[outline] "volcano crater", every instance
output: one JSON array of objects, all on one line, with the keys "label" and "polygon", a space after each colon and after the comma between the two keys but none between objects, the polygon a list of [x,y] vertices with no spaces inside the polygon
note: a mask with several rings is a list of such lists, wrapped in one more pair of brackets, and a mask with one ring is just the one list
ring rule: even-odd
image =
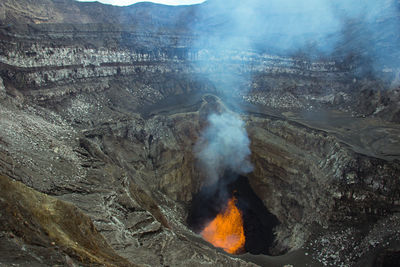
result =
[{"label": "volcano crater", "polygon": [[274,244],[274,229],[279,223],[278,219],[272,214],[268,210],[257,196],[252,190],[247,177],[235,173],[228,170],[221,179],[215,184],[202,187],[200,191],[194,195],[190,206],[187,220],[188,226],[197,233],[200,233],[210,221],[214,219],[217,215],[223,212],[229,199],[235,198],[235,204],[241,213],[245,238],[245,243],[242,252],[248,252],[252,254],[266,254],[271,255],[271,249]]}]

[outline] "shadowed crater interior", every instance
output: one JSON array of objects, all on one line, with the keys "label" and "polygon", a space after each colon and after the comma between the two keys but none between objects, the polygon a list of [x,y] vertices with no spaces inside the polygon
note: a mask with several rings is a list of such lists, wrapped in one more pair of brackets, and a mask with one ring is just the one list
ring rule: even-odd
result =
[{"label": "shadowed crater interior", "polygon": [[246,239],[244,248],[245,252],[253,254],[270,254],[270,250],[274,243],[274,228],[280,223],[276,216],[269,212],[262,202],[253,191],[248,181],[247,177],[227,171],[221,179],[216,183],[209,186],[205,186],[195,195],[189,208],[189,212],[187,222],[190,228],[197,233],[201,233],[208,223],[213,220],[216,216],[224,210],[229,199],[233,197],[236,199],[235,204],[242,214],[244,234]]}]

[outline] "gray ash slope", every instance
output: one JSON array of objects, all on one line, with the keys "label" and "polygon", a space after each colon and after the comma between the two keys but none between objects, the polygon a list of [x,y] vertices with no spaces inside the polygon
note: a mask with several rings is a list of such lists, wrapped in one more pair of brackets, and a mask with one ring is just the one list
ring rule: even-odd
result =
[{"label": "gray ash slope", "polygon": [[[13,263],[49,266],[66,264],[122,266],[132,264],[156,266],[251,266],[255,263],[268,266],[299,265],[365,266],[365,261],[383,267],[398,256],[400,192],[400,137],[399,114],[400,92],[396,84],[396,68],[383,72],[390,80],[356,70],[360,57],[313,57],[299,53],[290,56],[261,50],[227,50],[219,54],[200,38],[203,33],[214,37],[218,28],[229,25],[222,15],[210,13],[204,19],[204,12],[213,2],[202,5],[176,8],[144,3],[124,8],[69,1],[5,1],[0,2],[0,105],[0,171],[3,183],[13,178],[44,194],[31,200],[54,210],[44,199],[71,203],[90,219],[73,218],[72,223],[88,225],[84,230],[68,229],[61,223],[72,207],[60,204],[52,219],[64,232],[39,226],[46,220],[32,210],[19,208],[28,191],[22,185],[7,187],[15,191],[15,198],[3,193],[0,204],[10,208],[2,210],[1,225],[0,246],[6,248],[0,256],[0,263],[5,265]],[[221,107],[223,103],[241,114],[250,138],[254,171],[248,175],[249,183],[257,195],[281,223],[276,232],[276,254],[292,250],[285,256],[274,257],[245,255],[238,258],[226,254],[205,243],[187,227],[186,218],[192,197],[201,189],[203,178],[193,155],[193,147],[210,112]],[[108,248],[95,233],[90,241],[98,248],[98,256],[84,244],[81,235],[88,229],[101,234],[114,251],[104,255],[102,248]],[[192,25],[198,19],[202,27]],[[341,51],[355,51],[348,46]],[[19,258],[8,256],[16,252]],[[226,95],[226,87],[233,98]],[[13,212],[13,205],[21,212]]]}]

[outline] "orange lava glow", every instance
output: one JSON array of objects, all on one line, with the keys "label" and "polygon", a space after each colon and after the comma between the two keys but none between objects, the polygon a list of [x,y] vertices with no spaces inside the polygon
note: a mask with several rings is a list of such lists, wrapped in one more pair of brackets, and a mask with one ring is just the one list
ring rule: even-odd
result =
[{"label": "orange lava glow", "polygon": [[241,213],[235,205],[236,198],[231,198],[229,201],[227,206],[223,213],[218,214],[213,221],[208,224],[201,233],[202,237],[216,247],[219,247],[223,249],[227,252],[231,254],[239,253],[244,247],[245,243],[245,237],[243,227],[243,222]]}]

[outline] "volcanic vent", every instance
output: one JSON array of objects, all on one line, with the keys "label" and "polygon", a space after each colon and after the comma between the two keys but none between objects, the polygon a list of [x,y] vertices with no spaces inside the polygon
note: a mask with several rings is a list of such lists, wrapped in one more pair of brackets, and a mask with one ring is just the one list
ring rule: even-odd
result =
[{"label": "volcanic vent", "polygon": [[197,233],[201,234],[204,239],[212,244],[216,247],[219,247],[232,254],[239,254],[247,252],[254,254],[271,254],[270,250],[274,242],[274,235],[273,230],[279,223],[278,219],[271,213],[267,209],[262,202],[253,191],[249,184],[247,177],[235,173],[231,171],[226,171],[223,177],[216,183],[212,185],[204,186],[193,198],[189,212],[188,221],[188,225]]}]

